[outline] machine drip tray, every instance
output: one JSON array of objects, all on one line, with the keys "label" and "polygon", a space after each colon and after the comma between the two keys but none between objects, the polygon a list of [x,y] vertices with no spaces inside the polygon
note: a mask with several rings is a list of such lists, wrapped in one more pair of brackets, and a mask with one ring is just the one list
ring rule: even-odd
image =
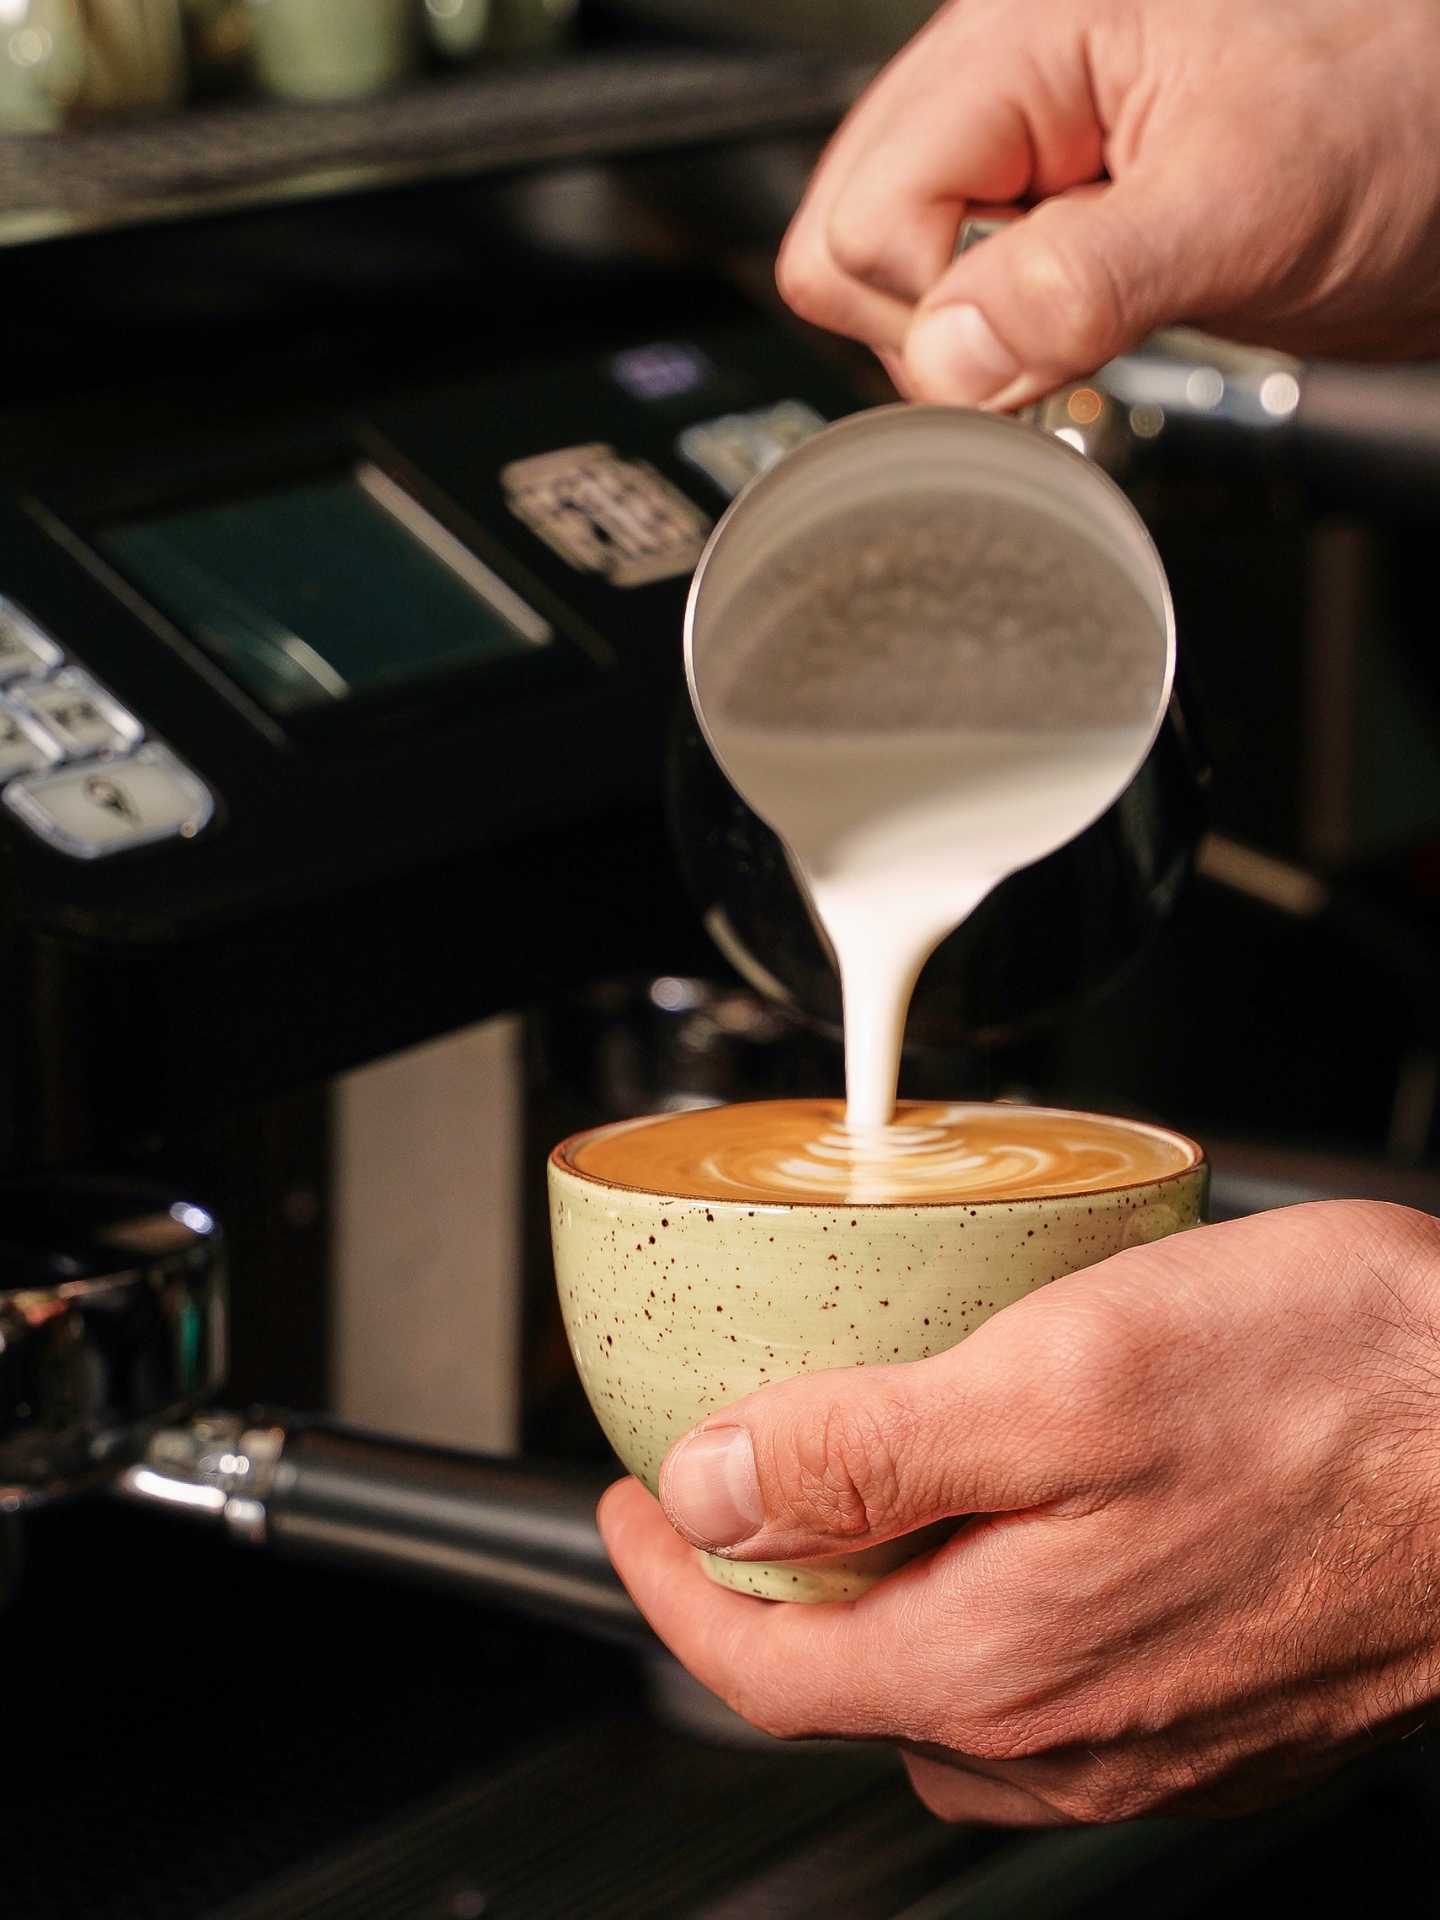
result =
[{"label": "machine drip tray", "polygon": [[1390,1752],[1286,1809],[1242,1821],[1143,1821],[1120,1827],[1017,1834],[946,1828],[919,1810],[886,1754],[865,1750],[743,1750],[703,1745],[638,1716],[610,1717],[580,1727],[492,1774],[464,1781],[368,1839],[205,1914],[203,1920],[603,1920],[807,1920],[819,1913],[855,1920],[1062,1920],[1204,1920],[1227,1891],[1260,1894],[1279,1913],[1302,1886],[1318,1913],[1336,1888],[1358,1902],[1376,1849],[1422,1873],[1432,1860],[1437,1794],[1432,1755]]},{"label": "machine drip tray", "polygon": [[[868,1752],[740,1751],[698,1743],[638,1715],[599,1718],[491,1773],[463,1782],[369,1840],[207,1914],[206,1920],[490,1920],[513,1915],[538,1920],[674,1920],[674,1916],[845,1914],[849,1920],[881,1920],[934,1886],[939,1872],[964,1868],[1004,1843],[999,1837],[950,1833],[926,1816],[905,1790],[893,1759]],[[797,1856],[807,1869],[788,1900],[782,1894]]]}]

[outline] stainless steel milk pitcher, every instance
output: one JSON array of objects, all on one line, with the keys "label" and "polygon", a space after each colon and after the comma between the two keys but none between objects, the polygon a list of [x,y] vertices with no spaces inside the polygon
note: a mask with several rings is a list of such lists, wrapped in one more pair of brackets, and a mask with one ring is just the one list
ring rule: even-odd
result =
[{"label": "stainless steel milk pitcher", "polygon": [[[1173,694],[1147,757],[1119,799],[1065,846],[1003,881],[929,959],[916,989],[906,1036],[911,1046],[954,1048],[1006,1041],[1101,992],[1135,959],[1174,902],[1203,829],[1206,768]],[[826,516],[888,511],[897,499],[945,501],[955,467],[967,468],[955,501],[1022,515],[1034,508],[1087,534],[1114,565],[1157,577],[1168,609],[1161,567],[1142,522],[1116,486],[1081,455],[1049,444],[1037,460],[1038,425],[953,410],[894,407],[832,429],[752,483],[722,521],[698,570],[690,608],[690,640],[705,611],[715,577],[732,584],[806,538]],[[734,792],[688,713],[678,725],[670,760],[670,807],[682,863],[715,945],[747,982],[810,1023],[839,1031],[840,993],[834,966],[780,840]]]}]

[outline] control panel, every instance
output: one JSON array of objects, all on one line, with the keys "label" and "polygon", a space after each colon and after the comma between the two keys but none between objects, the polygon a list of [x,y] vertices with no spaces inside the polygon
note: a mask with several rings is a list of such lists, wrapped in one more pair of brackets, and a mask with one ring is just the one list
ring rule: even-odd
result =
[{"label": "control panel", "polygon": [[74,859],[93,860],[174,837],[190,840],[204,828],[214,813],[214,799],[205,784],[160,742],[147,739],[144,723],[69,657],[63,647],[13,602],[0,597],[0,797],[12,815],[50,847]]},{"label": "control panel", "polygon": [[714,525],[745,484],[860,401],[840,376],[776,319],[717,289],[688,323],[611,334],[589,315],[585,340],[539,339],[461,377],[373,389],[357,397],[208,394],[169,415],[140,392],[119,395],[116,416],[9,443],[0,458],[0,840],[7,841],[10,912],[73,939],[169,942],[486,852],[661,807],[667,732],[684,702],[682,631],[688,581]]}]

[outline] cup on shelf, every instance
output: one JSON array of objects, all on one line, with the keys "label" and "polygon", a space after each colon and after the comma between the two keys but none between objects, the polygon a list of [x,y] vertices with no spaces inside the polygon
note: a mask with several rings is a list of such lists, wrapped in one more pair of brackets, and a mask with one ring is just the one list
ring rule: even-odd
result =
[{"label": "cup on shelf", "polygon": [[251,0],[251,68],[260,90],[274,97],[292,101],[322,103],[362,99],[383,92],[404,80],[418,67],[422,48],[419,0]]},{"label": "cup on shelf", "polygon": [[493,25],[494,0],[421,0],[426,31],[432,48],[446,61],[465,61],[484,51]]},{"label": "cup on shelf", "polygon": [[178,106],[187,92],[187,64],[180,0],[0,0],[0,132],[49,132],[86,119]]}]

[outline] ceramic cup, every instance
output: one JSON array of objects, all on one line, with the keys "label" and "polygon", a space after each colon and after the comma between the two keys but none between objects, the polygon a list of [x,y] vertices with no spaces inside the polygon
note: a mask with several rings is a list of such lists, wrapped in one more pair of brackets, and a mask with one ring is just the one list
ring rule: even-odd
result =
[{"label": "ceramic cup", "polygon": [[[573,1356],[591,1405],[618,1458],[654,1494],[664,1455],[697,1422],[779,1378],[822,1370],[918,1360],[954,1345],[990,1316],[1048,1281],[1201,1223],[1209,1180],[1203,1152],[1189,1140],[1151,1128],[1182,1148],[1181,1170],[1147,1183],[1019,1200],[988,1198],[962,1203],[809,1204],[690,1198],[609,1183],[577,1170],[574,1155],[593,1134],[576,1135],[555,1148],[548,1163],[552,1235],[561,1306]],[[706,1570],[718,1584],[772,1599],[814,1602],[854,1598],[887,1572],[944,1537],[949,1523],[855,1554],[791,1563],[739,1562],[701,1554]]]},{"label": "ceramic cup", "polygon": [[420,0],[250,0],[252,19],[250,41],[252,67],[260,90],[278,98],[309,103],[336,102],[367,98],[403,81],[418,64],[422,45]]}]

